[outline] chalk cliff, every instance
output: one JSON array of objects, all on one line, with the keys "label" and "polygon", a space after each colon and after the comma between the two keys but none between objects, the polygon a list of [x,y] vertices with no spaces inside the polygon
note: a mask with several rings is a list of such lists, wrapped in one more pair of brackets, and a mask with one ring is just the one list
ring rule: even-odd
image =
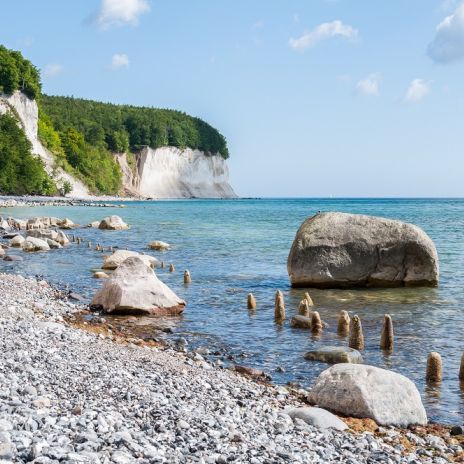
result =
[{"label": "chalk cliff", "polygon": [[189,149],[180,150],[174,147],[163,147],[155,149],[146,147],[136,157],[136,167],[133,171],[129,166],[125,155],[117,154],[117,159],[123,172],[125,189],[129,193],[135,193],[143,197],[160,198],[234,198],[236,195],[229,183],[229,173],[227,163],[221,155],[208,155],[201,151]]},{"label": "chalk cliff", "polygon": [[76,179],[60,168],[56,168],[53,155],[42,145],[38,137],[38,109],[36,101],[30,99],[21,92],[16,92],[11,95],[0,94],[0,115],[9,112],[18,119],[18,121],[32,145],[32,152],[41,158],[43,161],[47,172],[56,182],[60,186],[63,182],[68,181],[72,186],[72,197],[87,198],[91,196],[88,191],[87,187],[80,181]]}]

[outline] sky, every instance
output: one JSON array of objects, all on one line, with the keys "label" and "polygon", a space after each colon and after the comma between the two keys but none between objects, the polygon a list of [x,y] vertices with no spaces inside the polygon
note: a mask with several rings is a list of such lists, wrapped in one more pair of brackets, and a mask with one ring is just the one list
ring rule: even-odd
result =
[{"label": "sky", "polygon": [[249,197],[464,197],[464,2],[449,0],[251,0],[3,0],[0,43],[20,51],[41,69],[45,94],[68,95],[102,101],[178,109],[206,120],[227,137],[230,153],[230,180],[238,195]]}]

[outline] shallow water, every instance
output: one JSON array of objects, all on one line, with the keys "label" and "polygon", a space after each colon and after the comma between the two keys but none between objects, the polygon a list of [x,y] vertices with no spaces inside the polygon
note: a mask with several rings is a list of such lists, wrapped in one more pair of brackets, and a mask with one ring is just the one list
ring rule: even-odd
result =
[{"label": "shallow water", "polygon": [[[184,315],[171,321],[175,335],[187,338],[191,346],[207,346],[226,350],[238,363],[265,369],[277,384],[292,380],[308,386],[327,365],[305,361],[302,356],[307,350],[326,345],[345,345],[347,341],[336,336],[337,313],[343,309],[361,317],[366,341],[364,362],[400,372],[414,380],[421,392],[430,418],[439,421],[453,423],[464,418],[464,394],[459,385],[458,376],[460,357],[463,351],[464,303],[464,200],[333,199],[267,199],[263,200],[195,200],[128,203],[125,209],[81,207],[48,207],[0,209],[0,214],[22,218],[46,215],[69,218],[82,225],[111,214],[118,214],[132,226],[128,231],[102,231],[81,228],[76,233],[86,240],[146,252],[147,242],[158,239],[172,243],[173,249],[167,252],[151,252],[158,258],[175,264],[176,272],[156,271],[160,277],[188,302]],[[435,242],[440,256],[440,285],[437,289],[314,290],[310,292],[322,317],[330,325],[317,340],[304,330],[290,328],[288,323],[305,291],[290,289],[286,268],[286,258],[296,231],[302,221],[320,210],[372,214],[411,222],[423,228]],[[22,263],[0,262],[0,270],[43,276],[57,284],[66,285],[90,298],[101,282],[92,278],[91,270],[101,266],[102,254],[74,244],[67,248],[46,253],[28,254]],[[444,363],[444,379],[441,386],[429,390],[424,384],[426,358],[430,351],[440,352]],[[392,315],[395,331],[395,351],[388,357],[378,349],[381,326],[385,312]],[[278,289],[284,291],[288,321],[281,327],[273,322],[274,293]],[[253,313],[246,309],[247,292],[254,292],[259,307]],[[193,281],[188,287],[182,284],[183,269],[190,269]]]}]

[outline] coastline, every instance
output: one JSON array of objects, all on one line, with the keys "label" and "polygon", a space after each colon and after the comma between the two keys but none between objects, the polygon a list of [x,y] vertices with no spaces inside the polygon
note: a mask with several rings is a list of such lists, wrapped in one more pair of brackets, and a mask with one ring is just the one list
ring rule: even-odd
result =
[{"label": "coastline", "polygon": [[449,428],[432,425],[404,430],[381,426],[373,433],[371,421],[344,419],[355,431],[340,432],[332,429],[321,430],[297,419],[294,423],[284,411],[288,408],[308,406],[292,392],[283,387],[255,382],[232,371],[210,363],[206,357],[197,352],[178,351],[169,346],[150,346],[135,338],[126,339],[107,330],[83,330],[66,322],[86,307],[72,303],[46,282],[9,274],[0,274],[0,292],[3,302],[0,306],[1,347],[0,352],[2,395],[0,421],[4,441],[1,458],[23,463],[33,458],[45,463],[60,459],[75,462],[182,462],[396,462],[450,462],[463,457],[462,443],[449,435]]}]

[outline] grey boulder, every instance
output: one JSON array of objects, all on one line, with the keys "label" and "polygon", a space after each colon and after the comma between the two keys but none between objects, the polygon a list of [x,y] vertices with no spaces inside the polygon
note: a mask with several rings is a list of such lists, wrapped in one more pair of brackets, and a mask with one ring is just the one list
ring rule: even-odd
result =
[{"label": "grey boulder", "polygon": [[344,430],[348,428],[344,422],[332,413],[324,409],[316,407],[302,407],[288,410],[286,412],[291,418],[292,420],[299,419],[310,425],[323,429],[333,428],[337,430]]},{"label": "grey boulder", "polygon": [[359,364],[363,363],[363,359],[360,352],[352,348],[347,347],[343,347],[327,346],[319,349],[307,352],[304,356],[305,359],[311,361],[317,361],[331,364],[346,363],[350,363]]},{"label": "grey boulder", "polygon": [[126,259],[106,281],[101,289],[94,297],[91,303],[92,307],[101,308],[109,313],[130,313],[149,314],[159,316],[180,314],[184,310],[185,302],[176,295],[169,287],[159,280],[151,268],[138,256],[133,256]]},{"label": "grey boulder", "polygon": [[318,214],[306,220],[299,228],[288,256],[287,267],[292,287],[317,287],[324,288],[423,286],[434,286],[438,285],[439,269],[438,254],[432,241],[424,231],[412,224],[371,216],[331,212]]},{"label": "grey boulder", "polygon": [[309,395],[310,402],[319,406],[347,416],[373,419],[377,424],[405,427],[414,424],[425,425],[427,421],[427,416],[418,391],[414,383],[404,376],[394,372],[371,366],[356,364],[336,364],[323,372],[319,375]]}]

